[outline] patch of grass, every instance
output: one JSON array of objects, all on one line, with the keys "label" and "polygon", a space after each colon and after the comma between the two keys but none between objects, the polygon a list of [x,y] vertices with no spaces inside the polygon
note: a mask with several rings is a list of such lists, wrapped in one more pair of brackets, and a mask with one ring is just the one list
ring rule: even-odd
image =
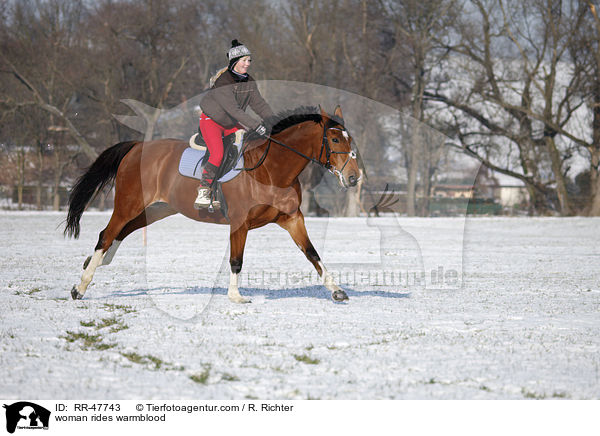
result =
[{"label": "patch of grass", "polygon": [[554,392],[552,396],[552,398],[569,398],[569,396],[566,392],[562,391],[558,391],[560,392]]},{"label": "patch of grass", "polygon": [[122,356],[126,358],[133,363],[142,364],[144,363],[144,357],[134,352],[130,352],[132,353],[120,353]]},{"label": "patch of grass", "polygon": [[524,388],[523,387],[521,391],[523,395],[523,396],[528,399],[535,399],[539,400],[547,398],[545,394],[538,394],[534,392],[529,391]]},{"label": "patch of grass", "polygon": [[482,385],[478,388],[481,390],[487,392],[491,392],[491,389],[488,387],[484,385]]},{"label": "patch of grass", "polygon": [[154,356],[148,355],[145,357],[149,360],[148,361],[155,365],[155,368],[153,369],[157,370],[161,368],[164,364],[165,362],[161,359]]},{"label": "patch of grass", "polygon": [[311,358],[310,356],[303,354],[301,355],[294,355],[294,357],[297,361],[302,362],[308,364],[313,364],[313,365],[321,363],[320,362],[320,360]]},{"label": "patch of grass", "polygon": [[102,322],[91,321],[87,322],[81,321],[80,324],[84,327],[96,327],[97,330],[108,327],[111,327],[110,332],[115,333],[125,329],[130,328],[122,322],[122,321],[115,317],[112,318],[105,318],[100,321]]},{"label": "patch of grass", "polygon": [[190,376],[189,378],[196,383],[201,384],[206,384],[210,375],[210,366],[207,366],[201,373],[197,373]]},{"label": "patch of grass", "polygon": [[85,333],[81,332],[77,332],[67,331],[67,336],[62,337],[69,343],[74,343],[80,341],[82,342],[82,348],[85,349],[105,350],[116,347],[116,344],[109,344],[103,343],[101,335],[92,335]]},{"label": "patch of grass", "polygon": [[16,290],[15,295],[25,295],[30,296],[36,293],[37,293],[41,292],[41,289],[37,288],[33,288],[33,289],[26,291],[17,291]]},{"label": "patch of grass", "polygon": [[129,328],[130,327],[122,323],[118,323],[114,328],[113,326],[110,330],[111,333],[116,333],[118,332]]},{"label": "patch of grass", "polygon": [[111,318],[106,318],[102,319],[100,323],[96,323],[96,328],[99,329],[112,326],[119,323],[119,320],[115,317]]},{"label": "patch of grass", "polygon": [[101,341],[101,335],[90,335],[86,333],[78,332],[67,331],[67,336],[63,338],[65,338],[68,342],[72,343],[81,340],[83,341],[85,346],[91,346]]},{"label": "patch of grass", "polygon": [[183,371],[185,368],[181,366],[177,367],[174,366],[170,363],[166,362],[159,358],[151,355],[141,355],[135,352],[125,353],[121,352],[120,354],[131,362],[136,364],[145,365],[149,366],[152,370],[161,370],[159,369],[172,370]]},{"label": "patch of grass", "polygon": [[239,378],[233,375],[227,373],[223,373],[221,377],[222,380],[227,381],[233,382],[234,381],[239,381]]},{"label": "patch of grass", "polygon": [[125,353],[121,352],[120,354],[124,357],[128,359],[130,361],[134,363],[143,364],[144,362],[144,357],[135,352]]},{"label": "patch of grass", "polygon": [[430,378],[430,380],[425,384],[435,384],[438,382],[434,379],[436,378]]},{"label": "patch of grass", "polygon": [[126,305],[120,305],[105,303],[104,306],[105,310],[112,312],[119,310],[126,314],[135,312],[137,311],[130,306]]},{"label": "patch of grass", "polygon": [[101,351],[109,349],[116,347],[117,344],[111,344],[101,343],[97,345],[94,348]]},{"label": "patch of grass", "polygon": [[380,345],[387,344],[391,342],[390,339],[384,337],[384,338],[371,342],[370,342],[365,345],[369,346],[376,345]]}]

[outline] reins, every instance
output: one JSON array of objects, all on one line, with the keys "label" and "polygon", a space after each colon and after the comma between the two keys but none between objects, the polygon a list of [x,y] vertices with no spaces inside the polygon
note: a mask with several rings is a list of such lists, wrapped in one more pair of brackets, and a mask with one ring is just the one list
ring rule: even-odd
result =
[{"label": "reins", "polygon": [[[352,150],[348,152],[331,150],[326,134],[327,130],[332,129],[338,129],[335,127],[327,127],[327,123],[324,122],[322,141],[319,159],[316,159],[301,152],[292,147],[269,136],[267,136],[267,145],[263,154],[256,165],[249,168],[245,167],[241,169],[244,171],[252,171],[261,166],[264,162],[270,149],[271,143],[275,143],[320,166],[335,174],[341,173],[351,158],[356,158],[356,153]],[[340,170],[333,168],[330,162],[330,158],[331,154],[348,154],[349,157]],[[321,162],[324,149],[326,154],[326,163]],[[242,150],[241,155],[246,151],[248,144],[246,144]]]}]

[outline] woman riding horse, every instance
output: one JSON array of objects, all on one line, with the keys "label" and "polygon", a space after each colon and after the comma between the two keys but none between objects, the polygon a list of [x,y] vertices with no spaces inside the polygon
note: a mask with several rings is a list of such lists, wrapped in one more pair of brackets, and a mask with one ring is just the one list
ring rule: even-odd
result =
[{"label": "woman riding horse", "polygon": [[203,99],[200,104],[203,113],[200,118],[199,127],[210,153],[209,159],[204,168],[197,198],[194,204],[196,208],[207,207],[211,202],[211,193],[210,186],[222,161],[223,155],[223,137],[237,132],[236,137],[236,145],[241,145],[245,130],[253,130],[262,136],[266,136],[266,128],[263,122],[257,120],[244,112],[249,105],[263,119],[273,118],[273,112],[261,95],[254,80],[247,72],[252,61],[249,49],[237,40],[233,40],[227,55],[230,64],[218,72],[211,80],[211,90]]},{"label": "woman riding horse", "polygon": [[221,184],[222,193],[229,205],[227,214],[215,214],[206,209],[194,209],[193,200],[198,183],[197,179],[181,175],[178,170],[181,158],[189,142],[176,139],[162,139],[148,142],[132,141],[119,143],[103,151],[84,174],[78,179],[70,194],[65,234],[77,238],[80,232],[80,219],[87,206],[104,187],[114,182],[114,208],[108,224],[100,233],[93,254],[86,259],[80,283],[71,289],[72,299],[83,298],[97,268],[110,263],[121,242],[131,233],[164,218],[179,213],[197,221],[230,225],[230,282],[227,295],[231,301],[238,303],[249,302],[239,293],[238,278],[242,268],[247,232],[273,222],[286,230],[318,273],[334,301],[345,301],[349,297],[335,282],[333,276],[328,272],[308,236],[300,206],[302,198],[299,176],[309,163],[316,164],[336,175],[341,186],[346,188],[356,186],[360,178],[356,152],[352,149],[352,138],[345,125],[341,109],[338,105],[331,116],[319,107],[301,107],[287,113],[278,114],[279,121],[273,125],[270,136],[266,138],[254,133],[247,136],[248,147],[243,150],[244,167],[236,177]]}]

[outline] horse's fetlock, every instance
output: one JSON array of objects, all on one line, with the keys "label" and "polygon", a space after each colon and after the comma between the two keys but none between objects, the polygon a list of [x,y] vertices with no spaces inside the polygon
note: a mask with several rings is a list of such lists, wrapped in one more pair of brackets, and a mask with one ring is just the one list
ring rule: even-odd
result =
[{"label": "horse's fetlock", "polygon": [[231,272],[234,274],[238,274],[241,272],[243,261],[240,259],[232,259],[230,260]]}]

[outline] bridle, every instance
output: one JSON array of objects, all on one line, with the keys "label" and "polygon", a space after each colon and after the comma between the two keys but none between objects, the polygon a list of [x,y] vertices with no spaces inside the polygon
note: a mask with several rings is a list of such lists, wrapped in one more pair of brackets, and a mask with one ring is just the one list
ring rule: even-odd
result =
[{"label": "bridle", "polygon": [[[344,128],[332,127],[327,128],[328,127],[324,126],[323,138],[318,163],[325,168],[331,173],[337,176],[342,184],[342,185],[346,186],[343,177],[342,173],[344,169],[351,159],[357,159],[357,154],[355,150],[351,150],[347,152],[331,150],[327,137],[326,132],[329,130],[338,130],[342,132],[345,137],[349,134],[347,132]],[[330,162],[331,154],[347,154],[348,156],[342,166],[339,170],[332,166]],[[326,154],[326,163],[322,165],[321,159],[324,149]]]},{"label": "bridle", "polygon": [[[337,130],[342,131],[345,136],[348,135],[347,131],[343,128],[335,127],[336,123],[333,127],[330,119],[328,122],[323,122],[323,130],[321,147],[318,159],[307,155],[269,136],[267,137],[268,141],[266,149],[256,165],[249,168],[241,168],[245,171],[251,171],[256,169],[262,165],[269,151],[272,142],[279,145],[316,164],[326,169],[331,173],[337,176],[344,185],[342,172],[351,159],[356,159],[357,155],[356,151],[338,151],[332,150],[327,137],[327,130]],[[332,154],[344,154],[348,155],[347,159],[339,170],[331,164],[330,160]],[[325,151],[326,162],[322,163],[322,158]],[[247,145],[241,152],[241,156],[246,150]]]}]

